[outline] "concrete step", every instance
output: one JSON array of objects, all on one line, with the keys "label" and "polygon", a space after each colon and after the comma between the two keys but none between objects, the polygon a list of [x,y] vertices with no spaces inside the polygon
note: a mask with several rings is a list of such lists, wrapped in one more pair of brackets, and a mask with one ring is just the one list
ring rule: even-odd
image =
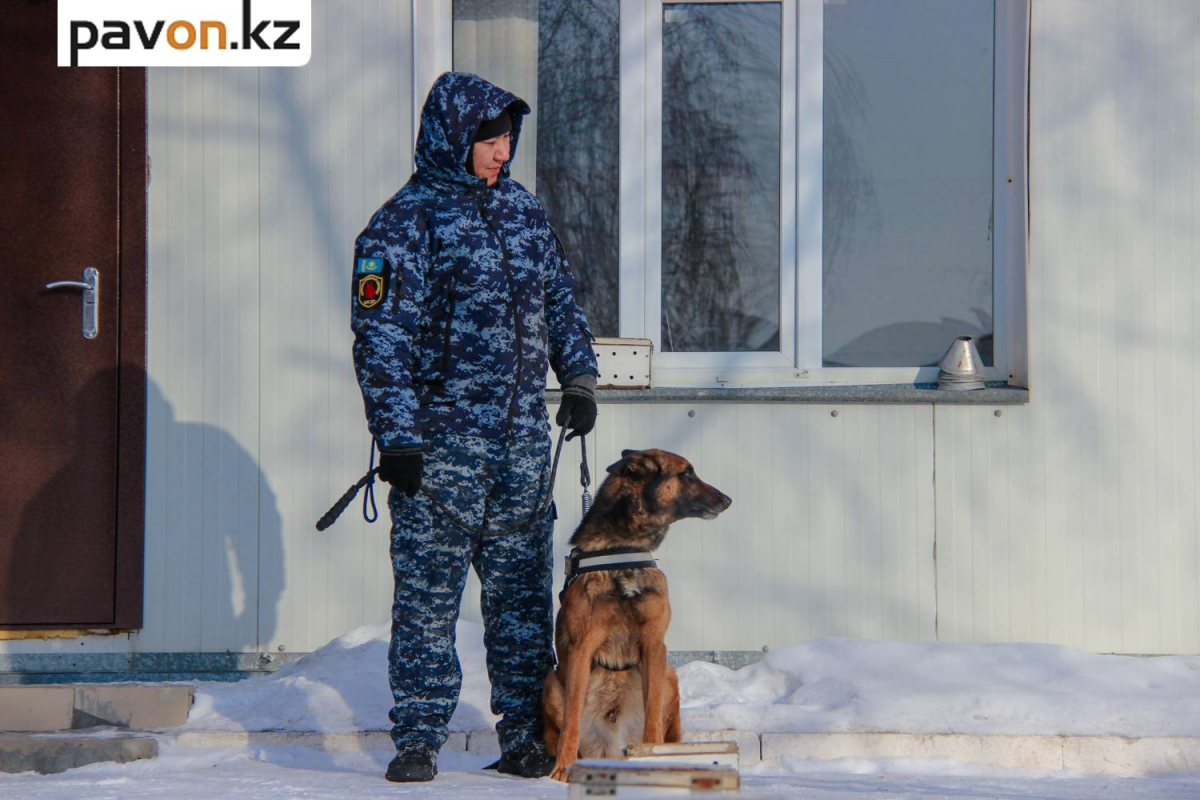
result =
[{"label": "concrete step", "polygon": [[156,740],[148,736],[107,731],[94,733],[0,733],[0,772],[15,773],[32,771],[43,774],[51,774],[98,762],[124,763],[140,759],[155,758],[159,752]]},{"label": "concrete step", "polygon": [[1094,774],[1140,776],[1198,772],[1200,768],[1200,737],[1144,737],[1048,735],[859,733],[802,734],[797,733],[764,733],[760,736],[763,760],[789,758],[808,760],[834,760],[846,758],[936,760],[1008,769],[1063,770]]},{"label": "concrete step", "polygon": [[193,701],[194,688],[182,685],[98,684],[77,684],[48,686],[0,686],[0,731],[43,732],[89,728],[99,726],[144,730],[155,730],[184,724]]}]

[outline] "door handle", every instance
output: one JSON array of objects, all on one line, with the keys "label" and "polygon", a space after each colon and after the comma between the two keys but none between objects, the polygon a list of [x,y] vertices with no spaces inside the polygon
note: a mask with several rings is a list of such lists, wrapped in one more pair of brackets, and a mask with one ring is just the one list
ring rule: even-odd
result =
[{"label": "door handle", "polygon": [[88,339],[94,339],[98,334],[98,301],[100,276],[98,270],[93,267],[86,267],[83,274],[84,281],[58,281],[46,284],[46,289],[54,289],[63,287],[78,288],[82,289],[83,308],[82,313],[83,320],[82,327],[82,335]]}]

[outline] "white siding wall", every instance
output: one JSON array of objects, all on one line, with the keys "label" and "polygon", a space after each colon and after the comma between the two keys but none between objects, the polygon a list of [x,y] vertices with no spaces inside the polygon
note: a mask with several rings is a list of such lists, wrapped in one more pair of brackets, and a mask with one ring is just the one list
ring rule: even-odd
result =
[{"label": "white siding wall", "polygon": [[1107,652],[1200,652],[1200,519],[1197,514],[1197,311],[1196,250],[1200,80],[1200,5],[1190,0],[1034,0],[1032,53],[1030,339],[1032,403],[996,419],[990,409],[941,408],[936,412],[939,629],[942,639],[1051,641]]},{"label": "white siding wall", "polygon": [[316,533],[313,522],[365,468],[368,440],[349,356],[349,267],[354,238],[377,207],[400,187],[411,171],[412,75],[411,7],[408,0],[333,0],[313,3],[313,59],[302,69],[151,71],[150,392],[146,626],[131,644],[140,651],[310,650],[350,627],[387,618],[392,594],[385,525],[364,525],[356,505],[331,532]]},{"label": "white siding wall", "polygon": [[[735,498],[732,509],[715,521],[677,525],[661,551],[676,606],[669,644],[676,649],[756,649],[818,636],[1061,642],[1098,651],[1200,652],[1200,526],[1196,500],[1198,299],[1196,273],[1200,5],[1189,0],[1037,0],[1033,3],[1030,319],[1032,403],[994,415],[992,408],[909,406],[605,405],[592,454],[596,480],[625,447],[661,446],[690,456],[703,476]],[[370,215],[409,175],[413,105],[410,0],[317,0],[312,63],[303,69],[150,71],[150,373],[145,630],[133,636],[3,644],[8,652],[295,650],[311,650],[355,625],[385,621],[392,596],[385,520],[367,527],[354,506],[331,532],[317,534],[312,522],[363,469],[368,442],[350,362],[347,291],[352,240]],[[566,450],[558,491],[560,548],[578,520],[577,446]],[[464,613],[479,619],[473,584]]]},{"label": "white siding wall", "polygon": [[219,650],[256,647],[260,544],[255,520],[262,502],[272,505],[269,483],[260,473],[260,345],[259,222],[262,206],[258,179],[261,159],[255,137],[259,103],[259,75],[253,70],[152,71],[149,88],[152,175],[150,212],[148,456],[147,460],[146,627],[139,638],[162,650]]}]

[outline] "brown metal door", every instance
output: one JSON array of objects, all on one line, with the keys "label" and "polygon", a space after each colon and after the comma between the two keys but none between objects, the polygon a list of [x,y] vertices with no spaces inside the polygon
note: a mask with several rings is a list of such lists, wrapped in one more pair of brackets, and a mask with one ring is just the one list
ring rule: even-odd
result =
[{"label": "brown metal door", "polygon": [[[0,234],[0,626],[113,626],[116,620],[120,361],[121,196],[120,76],[115,69],[58,68],[55,63],[55,2],[10,0],[0,15]],[[55,281],[82,281],[87,266],[99,271],[95,338],[84,336],[84,293],[80,288],[44,288]]]}]

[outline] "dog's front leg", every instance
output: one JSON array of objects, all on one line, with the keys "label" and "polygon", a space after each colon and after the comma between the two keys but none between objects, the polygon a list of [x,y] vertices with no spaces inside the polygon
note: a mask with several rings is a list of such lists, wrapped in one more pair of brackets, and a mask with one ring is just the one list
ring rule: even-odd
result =
[{"label": "dog's front leg", "polygon": [[667,673],[667,649],[665,643],[665,634],[671,613],[665,595],[649,595],[638,607],[643,620],[640,632],[641,666],[645,717],[643,739],[644,743],[662,743],[664,739],[664,708]]},{"label": "dog's front leg", "polygon": [[660,641],[652,643],[642,643],[642,676],[645,720],[643,738],[644,743],[662,743],[664,739],[664,708],[665,678],[667,666],[667,651],[664,643]]},{"label": "dog's front leg", "polygon": [[601,608],[595,608],[581,639],[568,648],[568,655],[563,672],[566,698],[565,711],[562,728],[559,735],[556,762],[550,777],[566,783],[568,768],[577,760],[580,741],[580,728],[594,656],[607,637],[611,618],[611,609],[606,615]]}]

